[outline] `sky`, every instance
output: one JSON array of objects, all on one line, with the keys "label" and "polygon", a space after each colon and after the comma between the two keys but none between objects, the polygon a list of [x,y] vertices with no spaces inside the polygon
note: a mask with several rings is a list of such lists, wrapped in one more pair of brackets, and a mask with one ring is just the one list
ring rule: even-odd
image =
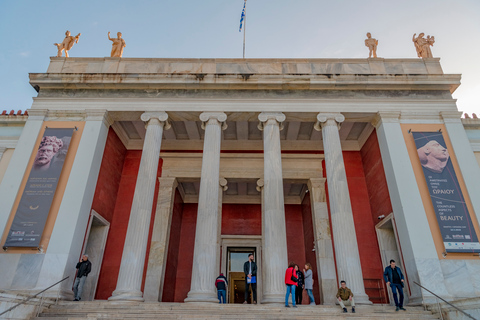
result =
[{"label": "sky", "polygon": [[[127,43],[122,57],[185,58],[242,58],[243,34],[239,32],[239,22],[244,0],[116,0],[78,1],[0,0],[0,110],[25,110],[30,108],[36,92],[28,83],[28,73],[46,73],[51,56],[56,56],[57,51],[53,43],[63,41],[66,29],[74,35],[82,33],[79,41],[69,53],[71,57],[106,57],[110,55],[111,43],[106,36],[109,30],[114,38],[119,30]],[[453,95],[460,111],[480,113],[480,0],[301,0],[247,0],[246,58],[368,58],[368,49],[364,45],[365,33],[370,32],[379,42],[377,53],[381,58],[417,58],[412,39],[414,33],[436,36],[432,50],[434,57],[440,57],[444,73],[462,74],[462,84]]]}]

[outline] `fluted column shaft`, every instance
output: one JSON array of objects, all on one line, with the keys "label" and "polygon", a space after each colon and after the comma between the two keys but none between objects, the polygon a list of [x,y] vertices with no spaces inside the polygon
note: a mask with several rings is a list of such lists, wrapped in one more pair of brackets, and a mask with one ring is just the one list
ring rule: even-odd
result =
[{"label": "fluted column shaft", "polygon": [[284,303],[285,287],[284,280],[285,270],[288,266],[284,201],[280,137],[280,125],[285,119],[285,115],[281,113],[261,113],[259,116],[260,123],[259,128],[263,131],[264,153],[264,185],[262,189],[262,238],[263,242],[262,257],[263,276],[264,290],[262,303]]},{"label": "fluted column shaft", "polygon": [[145,139],[140,164],[128,226],[116,289],[108,300],[121,300],[144,301],[141,288],[151,216],[154,196],[163,131],[168,115],[164,112],[143,113],[141,119],[147,123]]},{"label": "fluted column shaft", "polygon": [[316,116],[318,121],[314,128],[322,131],[330,206],[336,262],[339,281],[344,280],[349,288],[354,292],[356,303],[371,304],[365,291],[357,241],[350,198],[339,133],[339,125],[346,118],[341,114],[325,114],[321,113]]},{"label": "fluted column shaft", "polygon": [[200,115],[200,119],[203,123],[202,127],[205,129],[204,144],[200,186],[196,228],[194,252],[192,272],[191,287],[185,302],[209,302],[218,303],[215,287],[215,281],[219,267],[216,263],[219,250],[218,242],[219,218],[219,201],[220,157],[221,137],[222,127],[227,128],[224,124],[227,117],[225,113],[219,113],[205,112]]}]

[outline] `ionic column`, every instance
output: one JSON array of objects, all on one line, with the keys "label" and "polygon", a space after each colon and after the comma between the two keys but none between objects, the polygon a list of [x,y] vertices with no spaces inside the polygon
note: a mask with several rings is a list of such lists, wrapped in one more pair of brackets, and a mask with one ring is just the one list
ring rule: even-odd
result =
[{"label": "ionic column", "polygon": [[171,224],[175,195],[175,191],[178,184],[176,177],[158,177],[159,187],[155,215],[154,223],[150,245],[150,249],[144,291],[144,300],[153,302],[162,301],[163,288],[166,262],[167,258]]},{"label": "ionic column", "polygon": [[319,113],[317,116],[317,122],[314,129],[322,131],[330,205],[335,253],[339,281],[342,280],[346,281],[347,285],[355,294],[356,303],[371,304],[365,291],[357,241],[350,199],[339,133],[339,124],[345,120],[344,116],[339,113],[327,114],[329,113]]},{"label": "ionic column", "polygon": [[209,302],[218,303],[215,287],[215,281],[219,269],[217,262],[219,250],[218,242],[219,218],[219,185],[221,135],[222,129],[226,128],[225,122],[227,118],[225,113],[204,112],[200,116],[200,120],[203,122],[202,127],[205,131],[200,187],[197,217],[192,274],[191,287],[185,302]]},{"label": "ionic column", "polygon": [[338,288],[337,283],[334,256],[328,211],[325,195],[325,178],[312,178],[308,180],[308,188],[310,191],[310,198],[312,214],[312,221],[314,233],[315,251],[317,266],[320,294],[320,299],[322,304],[335,304],[336,300],[335,295]]},{"label": "ionic column", "polygon": [[131,211],[123,252],[120,270],[117,282],[117,286],[109,300],[119,300],[144,301],[143,294],[141,290],[150,222],[156,181],[163,130],[170,128],[167,122],[168,116],[166,112],[147,112],[141,115],[141,120],[147,122],[144,143]]},{"label": "ionic column", "polygon": [[284,276],[288,263],[284,203],[283,183],[281,157],[280,130],[282,129],[281,124],[285,119],[284,113],[261,113],[258,117],[260,121],[259,129],[263,131],[264,155],[264,175],[262,193],[262,238],[263,242],[262,257],[263,276],[264,290],[262,303],[284,303],[285,292]]}]

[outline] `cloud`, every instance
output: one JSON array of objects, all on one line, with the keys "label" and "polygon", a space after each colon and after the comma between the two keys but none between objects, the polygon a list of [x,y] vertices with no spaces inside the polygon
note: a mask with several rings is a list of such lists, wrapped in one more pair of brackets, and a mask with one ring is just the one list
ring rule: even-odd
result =
[{"label": "cloud", "polygon": [[28,57],[30,54],[31,53],[27,51],[25,52],[20,52],[19,55],[23,57]]}]

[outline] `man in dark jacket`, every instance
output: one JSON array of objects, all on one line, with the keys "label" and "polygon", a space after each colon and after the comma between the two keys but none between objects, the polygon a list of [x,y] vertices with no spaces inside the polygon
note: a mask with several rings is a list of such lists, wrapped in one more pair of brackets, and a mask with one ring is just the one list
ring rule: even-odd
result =
[{"label": "man in dark jacket", "polygon": [[222,297],[223,299],[223,304],[227,303],[226,302],[226,291],[228,284],[228,282],[226,278],[223,274],[224,273],[220,273],[220,274],[216,279],[216,283],[215,283],[217,290],[217,294],[219,302],[220,303],[222,303]]},{"label": "man in dark jacket", "polygon": [[[403,292],[404,282],[404,277],[400,268],[395,265],[395,261],[390,259],[390,265],[385,268],[384,274],[384,279],[387,285],[389,285],[391,288],[395,303],[396,307],[396,311],[402,310],[407,311],[403,306],[404,296]],[[397,289],[400,296],[400,302],[398,301],[397,294]]]},{"label": "man in dark jacket", "polygon": [[253,296],[254,304],[256,304],[257,297],[256,292],[256,285],[257,267],[256,263],[254,261],[253,262],[254,258],[253,252],[248,255],[248,261],[244,263],[245,283],[245,299],[244,304],[247,304],[249,288],[250,284]]},{"label": "man in dark jacket", "polygon": [[91,263],[88,259],[88,255],[84,254],[76,266],[77,272],[76,277],[73,288],[74,296],[74,301],[78,301],[81,300],[81,297],[83,289],[84,284],[88,274],[90,273],[91,269]]}]

